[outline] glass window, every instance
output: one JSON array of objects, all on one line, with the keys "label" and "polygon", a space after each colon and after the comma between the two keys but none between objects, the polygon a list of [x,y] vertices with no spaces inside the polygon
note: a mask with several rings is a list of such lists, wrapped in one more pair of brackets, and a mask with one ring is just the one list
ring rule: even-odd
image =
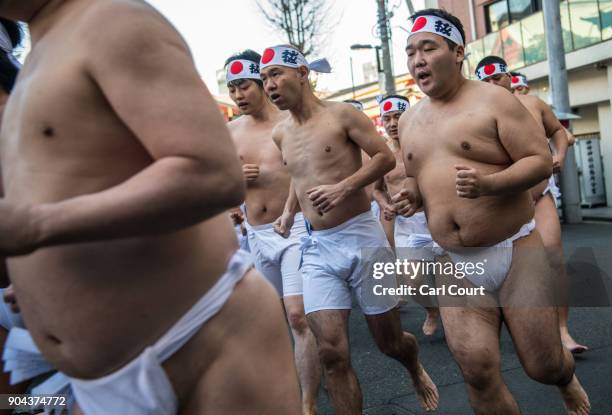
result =
[{"label": "glass window", "polygon": [[599,14],[597,0],[569,0],[570,15],[574,46],[576,49],[590,45],[601,41],[601,36]]},{"label": "glass window", "polygon": [[563,39],[565,52],[569,52],[574,49],[571,28],[569,11],[568,4],[566,1],[560,3],[560,13]]},{"label": "glass window", "polygon": [[510,15],[510,22],[515,22],[528,16],[535,12],[532,0],[508,0]]},{"label": "glass window", "polygon": [[604,40],[612,38],[612,0],[599,0],[601,22],[602,36]]},{"label": "glass window", "polygon": [[469,55],[464,63],[464,67],[467,71],[467,73],[470,78],[474,78],[474,73],[476,66],[485,56],[484,51],[483,39],[480,39],[467,45],[466,49],[466,53],[469,53]]},{"label": "glass window", "polygon": [[546,60],[546,42],[545,38],[543,16],[542,12],[538,13],[526,18],[521,21],[522,31],[522,35],[524,50],[524,54],[525,66]]},{"label": "glass window", "polygon": [[501,30],[501,37],[503,44],[503,56],[509,67],[511,70],[524,66],[523,44],[521,30],[521,22],[516,22]]},{"label": "glass window", "polygon": [[492,55],[503,57],[502,43],[501,41],[500,32],[495,32],[485,36],[483,39],[484,45],[484,52],[485,56]]},{"label": "glass window", "polygon": [[488,32],[494,32],[498,31],[509,24],[509,16],[507,0],[502,0],[489,5],[485,6],[485,10],[487,25]]}]

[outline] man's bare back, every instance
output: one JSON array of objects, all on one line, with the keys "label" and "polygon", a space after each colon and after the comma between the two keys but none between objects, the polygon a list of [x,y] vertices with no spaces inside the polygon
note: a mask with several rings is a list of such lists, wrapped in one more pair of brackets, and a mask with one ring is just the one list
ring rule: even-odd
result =
[{"label": "man's bare back", "polygon": [[[460,93],[442,110],[430,111],[428,107],[432,105],[429,99],[422,100],[402,117],[400,122],[401,144],[408,173],[416,178],[422,196],[430,230],[434,239],[443,247],[450,250],[466,246],[485,246],[492,245],[513,235],[519,228],[533,217],[533,204],[527,192],[505,196],[481,197],[476,201],[471,199],[458,197],[456,187],[457,165],[476,168],[484,175],[502,171],[513,162],[505,147],[512,144],[501,143],[497,131],[503,129],[503,134],[513,137],[521,133],[520,125],[514,123],[507,125],[497,125],[496,120],[506,108],[495,100],[503,99],[511,104],[516,112],[517,101],[509,101],[511,94],[469,81]],[[529,124],[534,124],[534,120],[519,109],[518,118]],[[528,149],[515,149],[521,153],[539,147],[536,142]],[[470,108],[470,114],[466,114],[465,108]]]},{"label": "man's bare back", "polygon": [[232,121],[228,125],[238,152],[239,157],[243,164],[257,166],[257,177],[252,180],[247,179],[247,191],[245,202],[248,214],[248,220],[251,225],[257,225],[270,223],[276,220],[282,213],[288,193],[290,182],[290,176],[283,163],[281,153],[271,138],[273,128],[280,121],[285,118],[284,114],[277,110],[272,113],[272,118],[264,122],[255,122],[252,117],[244,116]]},{"label": "man's bare back", "polygon": [[[28,256],[12,257],[7,262],[24,318],[36,342],[50,362],[68,375],[83,378],[99,377],[120,367],[167,331],[220,277],[237,246],[229,221],[218,202],[211,201],[210,219],[200,224],[204,202],[188,202],[188,191],[198,196],[205,185],[220,189],[216,199],[240,202],[242,184],[226,173],[239,167],[217,109],[194,68],[187,47],[165,19],[143,2],[124,0],[93,1],[76,0],[39,18],[53,20],[53,25],[32,25],[33,48],[7,107],[1,142],[3,176],[6,200],[13,205],[30,207],[41,215],[40,249]],[[171,199],[160,189],[175,189]],[[175,109],[177,95],[186,104]],[[193,206],[192,210],[180,210],[186,204]],[[203,172],[210,182],[200,182]],[[98,242],[76,243],[90,239]]]},{"label": "man's bare back", "polygon": [[[315,229],[327,229],[338,225],[370,209],[370,201],[364,189],[346,189],[350,194],[330,211],[323,213],[315,207],[307,192],[317,186],[339,184],[362,167],[361,149],[348,138],[351,131],[359,128],[348,124],[353,118],[350,113],[357,114],[356,110],[349,104],[341,103],[322,102],[315,113],[304,123],[298,124],[291,119],[284,120],[275,129],[274,138],[281,145],[283,158],[291,175],[299,203],[306,217]],[[386,145],[382,141],[374,143],[374,149]]]}]

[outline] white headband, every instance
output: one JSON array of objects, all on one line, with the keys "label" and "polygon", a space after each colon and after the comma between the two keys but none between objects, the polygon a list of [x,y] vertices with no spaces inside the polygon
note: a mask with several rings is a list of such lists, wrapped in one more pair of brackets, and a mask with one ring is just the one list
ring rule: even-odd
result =
[{"label": "white headband", "polygon": [[380,111],[380,115],[383,116],[389,112],[402,111],[406,111],[410,107],[409,100],[396,97],[389,97],[389,98],[382,100],[379,104]]},{"label": "white headband", "polygon": [[278,65],[293,68],[297,68],[301,66],[305,66],[311,70],[323,73],[331,73],[331,67],[329,63],[326,59],[321,59],[308,63],[304,56],[297,50],[293,48],[282,46],[277,46],[275,47],[267,48],[263,54],[260,63],[261,70],[269,66]]},{"label": "white headband", "polygon": [[511,88],[513,89],[521,86],[525,87],[529,87],[527,81],[526,77],[519,75],[515,76],[512,76],[511,84]]},{"label": "white headband", "polygon": [[431,15],[425,15],[423,16],[419,16],[414,22],[408,38],[418,33],[427,32],[436,34],[446,38],[458,45],[463,46],[464,44],[461,34],[457,27],[446,19]]},{"label": "white headband", "polygon": [[479,80],[483,80],[491,76],[499,74],[503,74],[507,73],[507,65],[500,63],[493,63],[492,64],[488,64],[482,66],[476,70],[476,74]]},{"label": "white headband", "polygon": [[229,83],[236,80],[241,79],[253,79],[260,80],[260,73],[259,64],[250,60],[238,59],[230,62],[227,67],[226,82]]},{"label": "white headband", "polygon": [[364,109],[364,107],[362,103],[358,101],[354,100],[348,100],[344,102],[346,102],[351,104],[355,108],[360,111],[363,111]]}]

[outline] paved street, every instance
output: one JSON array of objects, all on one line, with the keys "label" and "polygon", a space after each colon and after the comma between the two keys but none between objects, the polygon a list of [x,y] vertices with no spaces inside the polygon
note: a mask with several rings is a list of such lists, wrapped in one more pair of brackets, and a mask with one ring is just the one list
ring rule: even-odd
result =
[{"label": "paved street", "polygon": [[[419,408],[411,385],[401,366],[378,352],[369,335],[362,315],[357,310],[352,313],[350,323],[352,357],[364,394],[364,413],[368,415],[397,415],[426,413]],[[577,358],[577,372],[585,388],[589,393],[594,415],[612,414],[611,378],[612,374],[612,307],[575,307],[570,313],[570,329],[576,339],[590,347],[590,351]],[[411,307],[402,312],[403,327],[417,335],[421,348],[421,360],[439,387],[441,398],[438,414],[454,415],[471,413],[464,384],[458,368],[447,349],[441,329],[433,339],[426,339],[420,330],[425,313],[420,309]],[[510,389],[517,399],[524,414],[555,415],[564,413],[562,402],[555,387],[539,385],[527,377],[521,367],[508,334],[504,329],[501,342],[503,375]],[[612,223],[586,223],[581,225],[567,225],[563,227],[564,248],[568,258],[574,256],[577,248],[592,248],[599,267],[607,276],[603,277],[605,288],[600,281],[596,291],[612,293]],[[333,411],[326,392],[322,389],[319,402],[321,415],[332,415]]]}]

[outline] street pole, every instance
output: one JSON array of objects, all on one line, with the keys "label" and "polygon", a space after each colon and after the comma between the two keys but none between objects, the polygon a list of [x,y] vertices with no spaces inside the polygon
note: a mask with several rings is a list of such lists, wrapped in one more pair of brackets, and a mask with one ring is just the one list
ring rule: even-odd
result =
[{"label": "street pole", "polygon": [[383,58],[383,66],[385,82],[385,91],[387,95],[396,93],[395,82],[393,75],[391,60],[390,39],[390,32],[388,24],[388,17],[386,4],[386,0],[377,0],[378,12],[378,25],[381,42]]},{"label": "street pole", "polygon": [[352,94],[354,100],[356,95],[355,92],[355,87],[353,69],[353,60],[351,55],[350,60],[350,68],[351,76],[352,90]]},{"label": "street pole", "polygon": [[[568,86],[565,53],[561,29],[560,8],[560,0],[543,0],[543,8],[549,69],[549,81],[553,106],[558,112],[571,113]],[[561,174],[561,185],[563,208],[563,215],[566,223],[580,223],[582,219],[578,176],[573,147],[569,147]]]}]

